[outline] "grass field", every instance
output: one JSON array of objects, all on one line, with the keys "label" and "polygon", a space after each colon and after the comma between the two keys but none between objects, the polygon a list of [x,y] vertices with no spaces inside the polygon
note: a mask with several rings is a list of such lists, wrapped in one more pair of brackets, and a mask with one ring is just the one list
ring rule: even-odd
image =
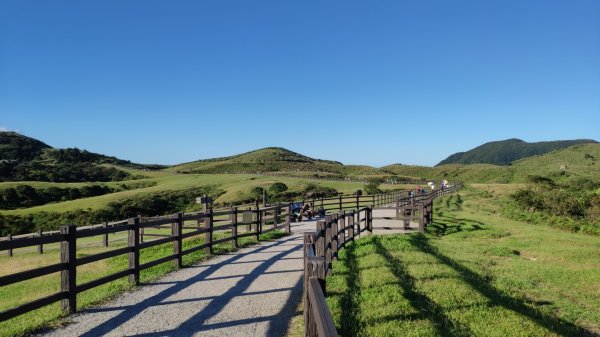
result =
[{"label": "grass field", "polygon": [[[334,262],[333,273],[327,280],[328,302],[340,334],[345,336],[600,336],[600,238],[567,232],[505,219],[499,216],[498,197],[485,189],[491,189],[502,195],[515,186],[480,186],[461,191],[460,198],[452,196],[436,202],[434,224],[429,226],[427,235],[372,236],[357,241],[341,251],[339,259]],[[295,324],[296,335],[301,324]]]},{"label": "grass field", "polygon": [[[226,192],[214,200],[218,204],[235,204],[244,198],[251,188],[259,186],[267,188],[275,182],[282,182],[286,184],[290,191],[300,191],[309,183],[315,183],[308,179],[288,177],[274,177],[244,174],[166,174],[156,177],[132,181],[128,183],[157,183],[153,186],[123,191],[94,197],[48,204],[40,206],[14,210],[0,211],[0,214],[25,215],[40,212],[62,212],[80,209],[88,209],[95,210],[106,206],[111,202],[130,198],[138,195],[156,193],[166,191],[174,191],[209,185],[215,185]],[[349,194],[364,188],[364,184],[356,182],[330,181],[319,181],[318,185],[334,188],[339,192]],[[73,185],[62,183],[40,183],[31,182],[32,186],[48,187],[52,186],[63,187]],[[409,188],[413,186],[407,185],[390,185],[384,184],[380,187],[385,190]],[[16,183],[0,183],[0,188],[4,185],[14,187]],[[129,182],[108,183],[110,186]],[[85,184],[77,184],[74,186],[81,186]]]},{"label": "grass field", "polygon": [[[60,272],[48,275],[0,288],[0,311],[52,294],[60,290]],[[21,336],[40,328],[58,326],[66,322],[68,318],[62,317],[59,301],[56,303],[0,323],[0,337]],[[0,276],[14,273],[60,262],[60,250],[54,245],[49,245],[45,250],[44,254],[40,255],[35,252],[21,252],[12,257],[8,257],[4,255],[0,257]],[[117,272],[127,269],[128,264],[127,254],[77,267],[77,285]],[[77,298],[77,308],[80,309],[103,302],[123,292],[133,288],[126,277],[120,279],[79,294]],[[113,237],[109,248],[98,247],[99,237],[92,237],[78,240],[77,256],[82,257],[126,246],[126,242]],[[172,254],[172,244],[165,244],[141,250],[140,257],[141,264]],[[167,262],[152,268],[141,271],[140,278],[142,284],[154,280],[167,273],[175,270],[174,264]],[[207,258],[203,250],[183,256],[184,266]],[[189,239],[184,239],[184,250],[204,243],[203,234]],[[214,251],[216,255],[232,251],[230,242],[215,245]],[[275,231],[260,236],[260,240],[268,240],[285,235],[283,232]],[[243,247],[257,242],[254,237],[239,239],[239,246]],[[224,232],[214,235],[215,239],[231,235]],[[166,234],[167,230],[158,229],[153,232]]]}]

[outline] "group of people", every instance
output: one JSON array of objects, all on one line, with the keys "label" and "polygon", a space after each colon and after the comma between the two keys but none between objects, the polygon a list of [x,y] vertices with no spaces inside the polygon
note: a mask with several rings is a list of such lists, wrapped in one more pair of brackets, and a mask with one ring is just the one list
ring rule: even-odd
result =
[{"label": "group of people", "polygon": [[[418,185],[415,190],[414,193],[415,195],[424,194],[426,193],[426,191],[424,187],[421,187],[421,185]],[[442,190],[448,187],[449,187],[448,182],[448,181],[444,179],[440,184],[440,187]],[[431,190],[432,192],[435,188],[435,183],[433,182],[428,182],[427,184],[428,186]],[[410,191],[409,194],[411,196],[413,195],[413,191]]]}]

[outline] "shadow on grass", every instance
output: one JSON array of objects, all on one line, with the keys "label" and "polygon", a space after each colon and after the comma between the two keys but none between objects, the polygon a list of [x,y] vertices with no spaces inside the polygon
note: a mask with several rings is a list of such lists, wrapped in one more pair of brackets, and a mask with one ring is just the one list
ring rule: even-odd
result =
[{"label": "shadow on grass", "polygon": [[343,336],[357,336],[360,330],[359,315],[359,306],[358,299],[361,290],[359,284],[359,268],[355,250],[357,246],[354,244],[347,245],[345,250],[346,256],[344,263],[348,271],[345,276],[345,281],[348,289],[341,295],[340,301],[340,305],[343,309],[341,313],[341,324],[339,333]]},{"label": "shadow on grass", "polygon": [[[595,334],[579,326],[556,317],[548,316],[543,315],[534,308],[528,306],[524,300],[510,296],[489,284],[489,280],[439,252],[435,247],[430,244],[428,238],[422,235],[414,235],[409,237],[409,241],[413,246],[426,253],[436,258],[439,262],[448,266],[455,270],[459,275],[462,280],[488,299],[494,305],[501,306],[518,314],[528,317],[540,325],[553,332],[562,336],[596,336]],[[375,246],[380,246],[377,240]]]},{"label": "shadow on grass", "polygon": [[453,322],[444,313],[444,309],[424,294],[417,291],[416,287],[415,280],[409,273],[402,261],[390,253],[381,242],[380,237],[374,237],[373,242],[377,254],[385,258],[388,266],[394,275],[399,281],[399,285],[402,289],[404,293],[404,297],[410,302],[411,306],[419,311],[418,317],[414,317],[415,315],[395,317],[390,317],[390,320],[403,319],[427,319],[432,322],[435,328],[440,336],[473,336],[472,332],[466,327]]},{"label": "shadow on grass", "polygon": [[462,232],[470,232],[479,230],[483,230],[485,225],[483,222],[468,219],[449,218],[441,220],[437,220],[427,226],[427,231],[434,235],[438,237],[445,236]]}]

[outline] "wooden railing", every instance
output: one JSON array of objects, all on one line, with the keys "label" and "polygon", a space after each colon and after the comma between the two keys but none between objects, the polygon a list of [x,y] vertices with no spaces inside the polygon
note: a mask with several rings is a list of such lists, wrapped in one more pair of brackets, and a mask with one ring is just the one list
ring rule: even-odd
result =
[{"label": "wooden railing", "polygon": [[[322,198],[309,198],[295,201],[301,203],[310,202],[315,209],[322,209],[328,212],[334,212],[345,209],[356,209],[370,205],[386,205],[409,194],[405,191],[395,191],[392,192],[374,195],[342,195],[334,197]],[[262,205],[256,204],[240,205],[235,207],[246,215],[246,223],[249,214],[259,214],[260,219],[264,218],[264,222],[271,223],[274,216],[273,209],[274,205]],[[0,238],[0,243],[7,241],[51,236],[60,234],[60,230],[52,231],[40,231],[39,232],[16,235],[8,235]],[[82,231],[119,226],[127,224],[128,219],[86,226],[78,226],[76,231]],[[108,233],[101,236],[97,244],[106,247],[115,239],[109,240]],[[33,246],[37,246],[37,252],[43,255],[45,240],[37,240],[38,244]],[[143,242],[145,237],[156,236],[161,234],[147,234],[143,228],[140,232],[141,238],[139,239]],[[215,209],[214,214],[230,214],[231,210],[227,209]],[[140,217],[142,222],[151,221],[161,217]],[[8,256],[13,256],[13,248],[6,249]],[[116,241],[127,241],[127,237],[124,236]],[[202,214],[202,212],[194,212],[189,214]],[[151,228],[160,228],[155,226]]]},{"label": "wooden railing", "polygon": [[[332,260],[338,256],[338,251],[357,236],[366,231],[372,234],[373,228],[373,210],[389,208],[397,209],[397,218],[407,221],[418,219],[420,232],[424,232],[425,226],[433,221],[433,202],[435,198],[454,192],[461,188],[463,184],[456,185],[421,195],[402,195],[387,204],[373,205],[348,212],[344,211],[326,216],[324,221],[317,222],[317,228],[315,232],[304,233],[304,288],[303,297],[304,309],[305,337],[338,337],[336,327],[326,302],[326,278],[332,268]],[[398,209],[411,210],[411,212],[398,212]]]},{"label": "wooden railing", "polygon": [[[74,225],[62,226],[58,234],[23,238],[7,241],[0,241],[0,250],[11,250],[19,248],[55,243],[60,243],[60,263],[50,265],[0,277],[0,287],[9,285],[54,273],[60,272],[60,292],[0,312],[0,322],[61,300],[62,311],[66,314],[75,312],[77,305],[77,294],[126,276],[132,284],[139,284],[141,271],[170,261],[178,268],[182,268],[182,256],[202,250],[207,254],[212,254],[214,245],[229,242],[236,249],[240,238],[251,236],[258,238],[260,234],[280,229],[290,232],[291,214],[290,210],[291,204],[285,203],[250,211],[251,219],[244,219],[244,214],[248,215],[248,211],[233,207],[227,210],[184,214],[180,212],[170,216],[150,218],[137,217],[128,219],[126,224],[119,223],[112,226],[93,226],[80,229]],[[128,256],[128,268],[112,274],[81,284],[77,284],[77,267],[125,254]],[[78,240],[89,237],[104,235],[122,232],[127,234],[127,246],[86,256],[77,257]],[[143,249],[169,243],[173,246],[172,254],[141,264],[140,259]],[[150,241],[142,240],[141,232],[149,228],[170,228],[170,234],[145,235]],[[204,235],[204,243],[183,250],[183,239]]]},{"label": "wooden railing", "polygon": [[[141,217],[89,226],[78,226],[72,225],[62,226],[59,231],[42,232],[6,237],[0,240],[0,251],[7,251],[9,256],[13,256],[13,250],[36,246],[39,253],[44,253],[44,245],[59,244],[60,256],[60,263],[50,265],[7,275],[0,277],[0,287],[22,282],[39,277],[60,272],[60,292],[0,312],[0,322],[59,301],[64,314],[75,312],[77,307],[77,294],[127,276],[132,284],[139,284],[140,271],[171,261],[179,269],[182,265],[182,256],[202,250],[207,254],[214,254],[214,245],[231,242],[232,247],[237,248],[239,239],[254,236],[257,240],[260,235],[278,229],[291,232],[292,203],[251,207],[234,207],[216,210],[209,208],[206,212],[178,213],[169,216]],[[406,192],[393,192],[380,195],[350,196],[342,196],[331,198],[310,199],[315,207],[339,212],[375,201],[380,204],[390,202]],[[81,284],[77,284],[77,267],[125,254],[128,256],[128,267],[121,271]],[[82,257],[77,257],[77,246],[82,247],[82,238],[99,237],[98,243],[105,247],[109,247],[109,235],[123,235],[123,244],[114,249]],[[140,258],[143,249],[169,243],[173,245],[173,253],[140,265]],[[203,243],[184,249],[183,244],[184,239],[203,236]],[[157,228],[158,232],[149,231]]]}]

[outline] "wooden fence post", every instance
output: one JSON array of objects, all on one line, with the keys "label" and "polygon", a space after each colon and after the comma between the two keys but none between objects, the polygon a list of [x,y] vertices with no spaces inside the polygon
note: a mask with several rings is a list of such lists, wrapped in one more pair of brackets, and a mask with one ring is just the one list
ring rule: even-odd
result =
[{"label": "wooden fence post", "polygon": [[[280,205],[278,202],[277,206],[275,206],[273,213],[274,221],[273,225],[273,229],[277,229],[279,221],[280,221]],[[314,199],[312,200],[314,201]],[[314,206],[314,202],[313,203]]]},{"label": "wooden fence post", "polygon": [[128,254],[128,266],[130,271],[129,280],[130,283],[134,283],[135,285],[139,285],[140,277],[139,263],[140,259],[139,253],[140,235],[139,236],[140,228],[140,217],[134,218],[128,218],[128,224],[130,228],[128,232],[128,246],[131,250]]},{"label": "wooden fence post", "polygon": [[[13,256],[13,249],[11,248],[10,247],[7,251],[8,256],[11,257]],[[13,241],[12,234],[8,234],[7,236],[7,240],[9,241]]]},{"label": "wooden fence post", "polygon": [[326,270],[325,274],[327,275],[328,271],[331,269],[332,257],[332,217],[330,217],[326,220],[325,225],[325,254]]},{"label": "wooden fence post", "polygon": [[339,214],[337,214],[336,217],[335,221],[332,222],[332,259],[337,258],[338,254],[338,242],[339,244],[338,237],[338,228]]},{"label": "wooden fence post", "polygon": [[[104,233],[106,234],[103,234],[103,241],[102,243],[104,247],[108,247],[109,243],[108,233]],[[107,228],[108,226],[108,222],[104,221],[106,222],[103,222],[103,228]]]},{"label": "wooden fence post", "polygon": [[183,217],[183,212],[178,212],[176,215],[176,221],[172,223],[172,234],[177,239],[173,243],[173,252],[176,256],[174,262],[175,266],[178,268],[182,268],[183,265],[182,260],[182,239]]},{"label": "wooden fence post", "polygon": [[61,291],[67,292],[67,298],[61,300],[61,308],[64,314],[70,314],[75,313],[76,309],[76,229],[76,225],[60,226],[60,232],[64,237],[63,241],[61,241],[61,263],[65,264],[64,268],[61,271]]},{"label": "wooden fence post", "polygon": [[286,212],[287,215],[286,216],[285,224],[286,230],[287,233],[291,234],[291,219],[292,207],[292,203],[288,203],[287,205]]},{"label": "wooden fence post", "polygon": [[325,221],[318,221],[317,224],[317,231],[321,231],[321,234],[316,238],[315,249],[315,255],[318,257],[324,257],[325,255]]},{"label": "wooden fence post", "polygon": [[238,234],[237,213],[237,207],[233,206],[232,206],[230,210],[231,212],[231,223],[232,227],[231,229],[232,237],[233,239],[231,240],[232,244],[232,248],[237,248],[238,246]]},{"label": "wooden fence post", "polygon": [[424,206],[422,201],[418,206],[419,216],[419,232],[423,234],[425,233],[424,228],[425,217],[424,210]]},{"label": "wooden fence post", "polygon": [[356,206],[357,210],[360,209],[360,197],[358,193],[358,192],[357,190],[356,197]]},{"label": "wooden fence post", "polygon": [[368,212],[368,220],[367,225],[368,223],[368,230],[369,234],[372,234],[373,228],[373,217],[372,213],[375,206],[373,205],[371,205],[371,207]]},{"label": "wooden fence post", "polygon": [[213,253],[213,243],[212,245],[213,237],[213,212],[212,207],[206,210],[207,212],[205,215],[205,226],[208,230],[205,234],[205,244],[209,244],[208,245],[205,249],[205,254],[208,255],[212,255]]},{"label": "wooden fence post", "polygon": [[354,229],[354,211],[351,211],[348,220],[348,225],[350,226],[350,230],[349,235],[351,240],[354,241],[354,234],[355,236]]},{"label": "wooden fence post", "polygon": [[[38,246],[38,252],[39,254],[43,254],[43,245],[41,242]],[[37,235],[40,239],[43,235],[42,229],[39,229]]]},{"label": "wooden fence post", "polygon": [[338,242],[341,241],[341,246],[344,246],[346,241],[346,235],[345,220],[346,214],[345,216],[345,211],[341,211],[340,214],[338,221],[338,230],[339,232],[341,228],[341,234],[340,232],[341,239],[338,240]]}]

